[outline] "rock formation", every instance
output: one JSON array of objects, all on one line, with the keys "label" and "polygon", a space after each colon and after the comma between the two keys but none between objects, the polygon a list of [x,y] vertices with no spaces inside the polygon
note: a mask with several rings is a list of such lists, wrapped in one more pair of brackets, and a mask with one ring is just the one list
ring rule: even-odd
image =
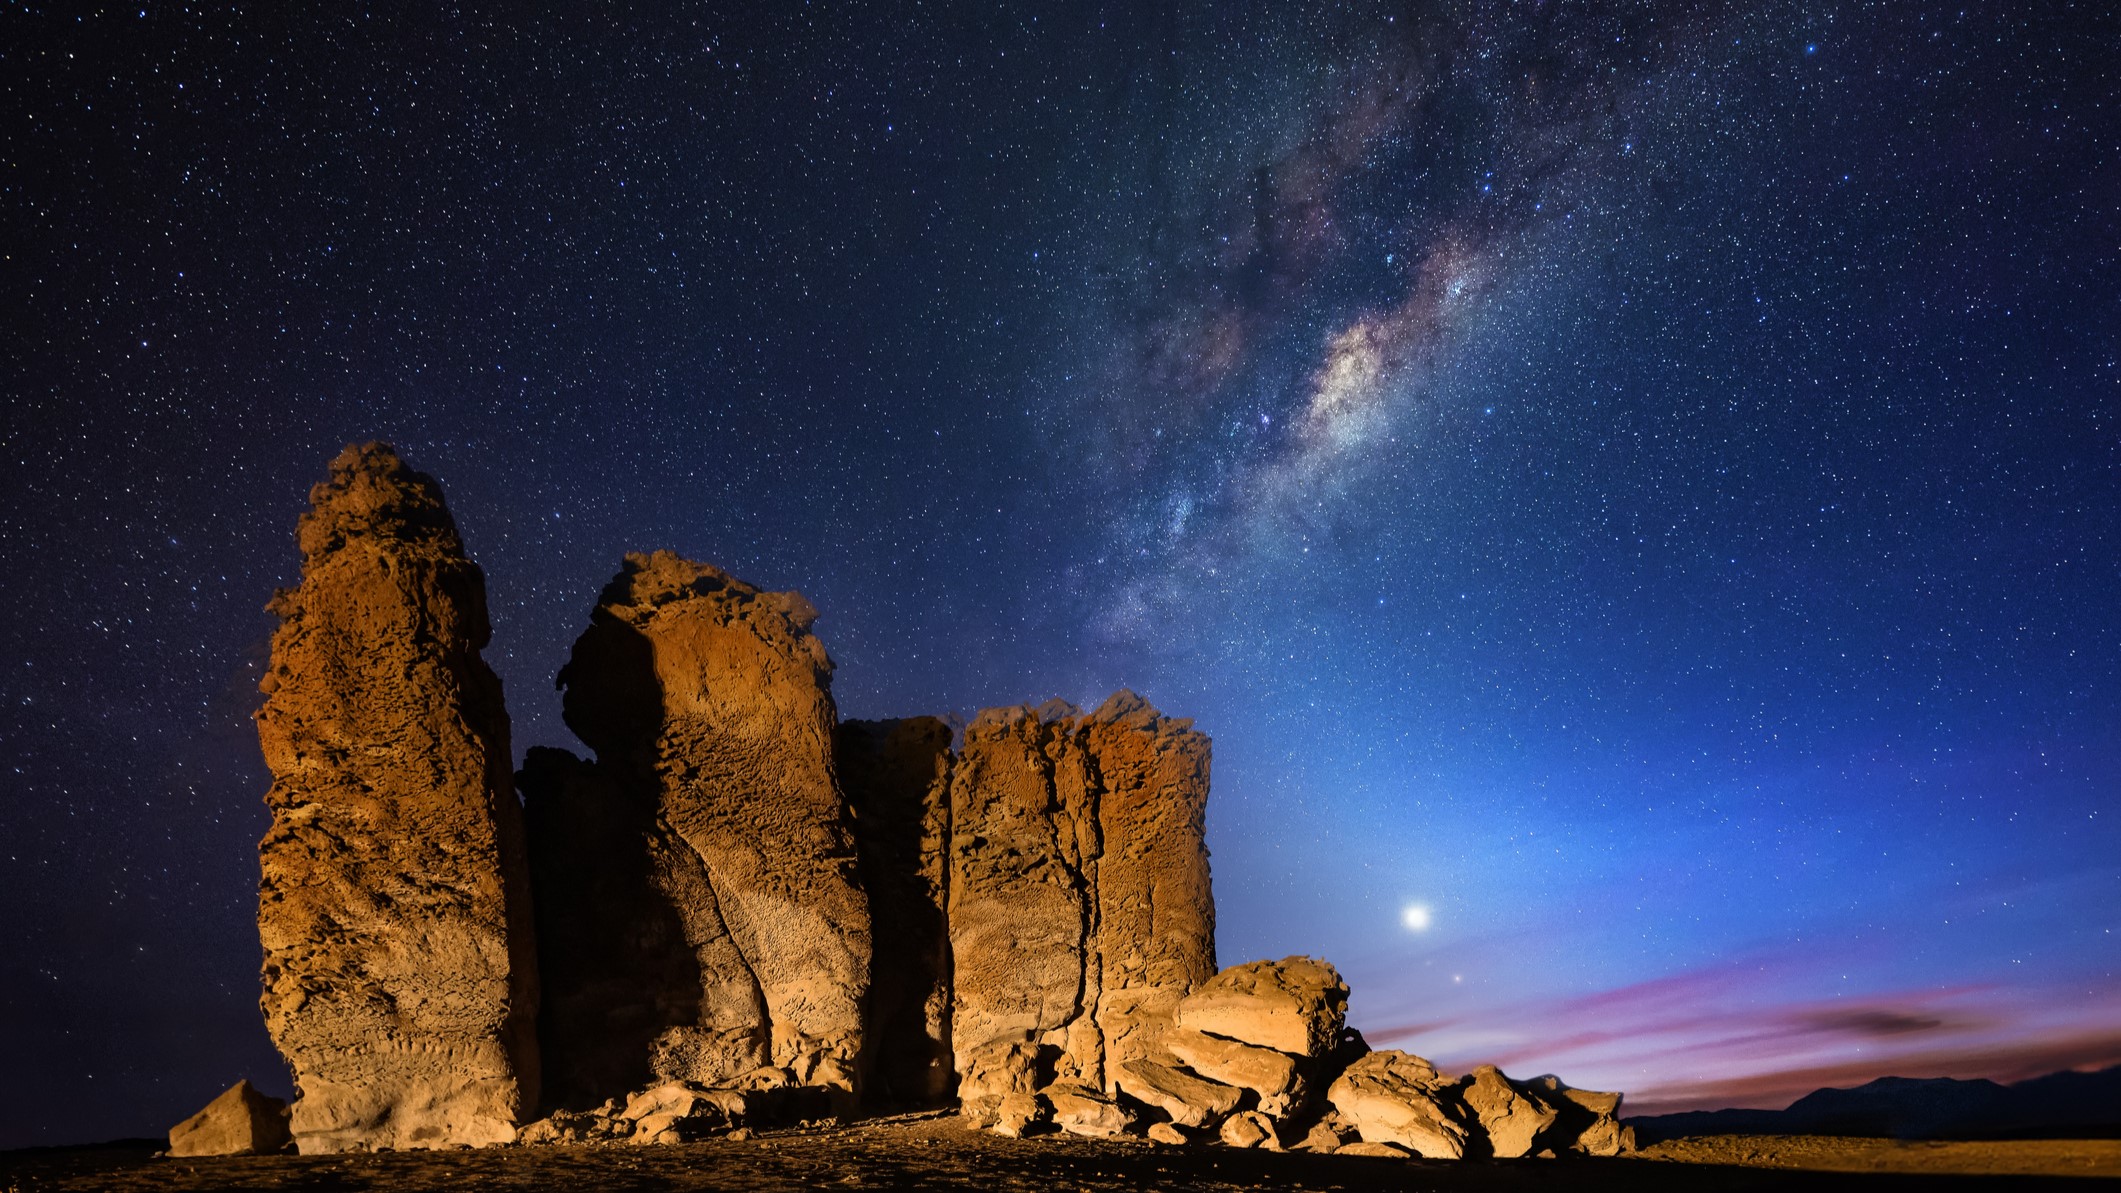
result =
[{"label": "rock formation", "polygon": [[[1204,831],[1211,747],[1206,736],[1122,690],[1089,715],[1061,701],[983,711],[962,736],[934,717],[838,723],[814,608],[665,552],[627,556],[559,675],[566,721],[596,757],[534,748],[513,777],[499,683],[478,656],[489,635],[483,587],[434,484],[378,444],[343,452],[299,527],[304,578],[272,603],[281,620],[258,720],[274,826],[261,845],[266,1022],[298,1078],[292,1135],[303,1152],[521,1142],[670,1144],[854,1111],[946,1104],[1006,1136],[1048,1132],[1401,1158],[1618,1153],[1634,1146],[1614,1095],[1572,1089],[1551,1076],[1521,1083],[1486,1065],[1459,1079],[1404,1051],[1373,1052],[1344,1022],[1349,988],[1330,964],[1303,956],[1215,969],[1214,912]],[[282,1141],[280,1106],[241,1083],[171,1133],[174,1155],[273,1150]]]},{"label": "rock formation", "polygon": [[969,725],[951,776],[948,921],[953,962],[953,1047],[961,1080],[958,1097],[979,1116],[1007,1095],[1059,1083],[1112,1092],[1121,1088],[1117,1066],[1150,1056],[1180,997],[1213,973],[1213,909],[1203,831],[1209,764],[1209,742],[1186,721],[1167,719],[1134,694],[1121,691],[1088,717],[1062,702],[986,710]]},{"label": "rock formation", "polygon": [[1210,741],[1187,720],[1166,718],[1133,691],[1120,691],[1079,725],[1097,779],[1097,831],[1103,846],[1096,864],[1095,946],[1098,980],[1094,1015],[1107,1065],[1153,1055],[1180,998],[1216,972],[1214,904],[1205,839],[1205,814],[1209,789]]},{"label": "rock formation", "polygon": [[1481,1066],[1456,1081],[1438,1072],[1428,1060],[1398,1050],[1371,1052],[1353,1063],[1334,1080],[1327,1096],[1338,1124],[1353,1131],[1364,1143],[1392,1145],[1431,1159],[1455,1159],[1465,1156],[1514,1157],[1537,1154],[1616,1155],[1634,1148],[1633,1132],[1617,1121],[1621,1095],[1571,1089],[1552,1076],[1517,1083],[1492,1066]]},{"label": "rock formation", "polygon": [[468,559],[434,480],[406,467],[388,446],[372,444],[343,451],[298,526],[303,578],[269,606],[280,618],[256,724],[273,785],[266,798],[273,822],[261,845],[260,932],[265,954],[261,1006],[271,1035],[296,1074],[293,1136],[304,1153],[380,1147],[429,1147],[507,1142],[537,1098],[536,971],[521,823],[512,785],[509,728],[498,680],[479,656],[490,635],[482,572]]},{"label": "rock formation", "polygon": [[730,1079],[769,1063],[769,1020],[758,986],[722,921],[703,860],[659,819],[654,779],[577,759],[561,749],[531,749],[519,778],[529,833],[543,985],[541,1027],[547,1106],[579,1110],[661,1081]]},{"label": "rock formation", "polygon": [[1485,1152],[1493,1157],[1512,1158],[1532,1154],[1537,1139],[1551,1129],[1561,1115],[1555,1107],[1519,1088],[1492,1065],[1479,1066],[1459,1082],[1457,1097],[1470,1113],[1485,1140]]},{"label": "rock formation", "polygon": [[168,1155],[176,1157],[270,1154],[284,1150],[290,1141],[286,1102],[260,1093],[243,1079],[197,1113],[170,1130]]},{"label": "rock formation", "polygon": [[951,730],[935,717],[918,717],[892,721],[849,721],[839,725],[834,746],[838,772],[853,815],[861,883],[869,898],[875,947],[866,1030],[865,1100],[872,1106],[929,1107],[953,1096],[956,1085],[950,1034],[951,983],[947,904]]},{"label": "rock formation", "polygon": [[[832,754],[836,715],[828,690],[832,664],[809,628],[817,613],[799,594],[763,592],[711,567],[660,552],[626,557],[560,675],[567,724],[598,753],[592,766],[555,751],[534,756],[524,775],[535,844],[556,1001],[543,1029],[560,1063],[555,1082],[575,1102],[624,1092],[628,1076],[720,1086],[759,1082],[753,1071],[773,1067],[795,1084],[854,1094],[871,960],[869,916]],[[642,947],[596,937],[604,932],[638,931]],[[599,1034],[607,1019],[623,1024],[621,1035]]]}]

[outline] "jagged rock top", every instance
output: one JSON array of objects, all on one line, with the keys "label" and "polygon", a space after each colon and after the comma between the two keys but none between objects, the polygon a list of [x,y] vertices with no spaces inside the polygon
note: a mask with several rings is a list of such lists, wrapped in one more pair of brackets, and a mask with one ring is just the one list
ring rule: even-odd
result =
[{"label": "jagged rock top", "polygon": [[1079,707],[1061,698],[1054,698],[1037,705],[1023,704],[992,707],[980,710],[966,727],[967,732],[1031,720],[1043,725],[1071,721],[1081,724],[1115,724],[1123,727],[1143,729],[1159,735],[1191,730],[1192,718],[1167,718],[1146,699],[1128,689],[1120,689],[1107,698],[1095,711],[1085,715]]},{"label": "jagged rock top", "polygon": [[348,446],[331,462],[329,479],[314,486],[309,496],[313,507],[298,518],[297,543],[306,558],[326,554],[364,537],[388,540],[398,545],[430,542],[439,551],[460,555],[464,549],[436,479],[407,466],[390,443],[374,442]]},{"label": "jagged rock top", "polygon": [[[694,637],[725,627],[744,627],[736,641],[752,641],[793,665],[790,679],[798,689],[811,685],[828,692],[834,666],[823,644],[809,631],[819,612],[801,593],[764,591],[716,567],[665,551],[627,554],[614,578],[602,589],[590,626],[555,681],[564,690],[563,715],[570,728],[602,755],[620,753],[646,745],[676,706],[693,706],[703,697],[696,684],[697,667],[650,681],[660,665],[648,657],[650,636],[683,653],[703,650],[717,658],[722,650]],[[774,686],[760,674],[726,688],[731,692]],[[690,686],[682,693],[661,687],[674,681]],[[689,645],[674,646],[673,634]]]},{"label": "jagged rock top", "polygon": [[490,634],[482,572],[467,556],[435,480],[408,467],[387,444],[349,446],[333,462],[296,531],[304,557],[300,584],[277,593],[270,607],[280,618],[255,723],[273,785],[265,798],[273,820],[260,846],[259,930],[264,956],[261,1008],[269,1032],[294,1071],[301,1097],[292,1110],[292,1131],[303,1152],[506,1142],[537,1097],[538,1062],[532,1031],[539,998],[521,826],[510,773],[509,725],[499,681],[479,655]]},{"label": "jagged rock top", "polygon": [[731,619],[776,614],[785,618],[791,633],[806,633],[819,617],[816,607],[798,592],[771,592],[762,590],[714,566],[693,561],[666,550],[627,554],[620,571],[599,595],[601,610],[630,623],[642,622],[663,606],[700,597],[730,611]]}]

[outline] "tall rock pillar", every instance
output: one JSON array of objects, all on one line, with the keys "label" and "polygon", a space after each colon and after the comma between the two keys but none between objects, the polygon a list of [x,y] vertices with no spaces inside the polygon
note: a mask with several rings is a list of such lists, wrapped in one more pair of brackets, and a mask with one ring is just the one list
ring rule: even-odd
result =
[{"label": "tall rock pillar", "polygon": [[562,1036],[578,1037],[556,1082],[579,1094],[593,1093],[635,1067],[661,1078],[729,1085],[768,1065],[796,1084],[854,1094],[870,968],[870,918],[832,755],[836,713],[829,692],[832,663],[809,629],[817,613],[799,594],[764,592],[717,569],[659,552],[627,557],[560,675],[567,724],[598,753],[592,768],[555,751],[534,751],[526,777],[541,893],[555,891],[545,948],[555,1003],[545,1029],[558,1055]]},{"label": "tall rock pillar", "polygon": [[277,594],[270,608],[280,617],[256,723],[273,785],[266,798],[273,822],[261,844],[260,933],[265,955],[261,1004],[269,1031],[296,1074],[291,1129],[303,1153],[509,1142],[537,1102],[536,970],[522,823],[512,783],[508,722],[499,681],[479,656],[490,635],[482,571],[468,559],[435,481],[407,467],[386,444],[346,448],[299,523],[302,582]]},{"label": "tall rock pillar", "polygon": [[1122,690],[1088,716],[1064,702],[985,710],[969,725],[950,785],[949,927],[953,952],[954,1046],[964,1104],[978,1117],[990,1100],[1057,1082],[1112,1090],[1116,1066],[1153,1055],[1181,997],[1214,974],[1214,912],[1204,831],[1211,745],[1187,720],[1165,718],[1139,696]]},{"label": "tall rock pillar", "polygon": [[1104,845],[1098,872],[1095,948],[1100,978],[1094,1009],[1108,1069],[1155,1053],[1163,1028],[1171,1023],[1179,998],[1215,975],[1215,913],[1204,833],[1210,771],[1210,741],[1186,719],[1167,718],[1132,691],[1120,691],[1081,723],[1080,734],[1098,775],[1097,825]]}]

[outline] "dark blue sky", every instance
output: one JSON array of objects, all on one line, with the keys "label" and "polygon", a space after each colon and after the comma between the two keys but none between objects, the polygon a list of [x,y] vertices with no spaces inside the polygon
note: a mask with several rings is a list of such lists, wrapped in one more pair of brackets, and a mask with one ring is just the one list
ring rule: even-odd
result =
[{"label": "dark blue sky", "polygon": [[1341,964],[1373,1042],[1629,1091],[1635,1105],[1766,1103],[1884,1073],[2012,1076],[2121,1059],[2121,818],[2111,797],[2121,773],[2121,22],[2099,4],[1505,4],[909,5],[601,6],[489,16],[446,5],[374,5],[356,14],[14,4],[0,11],[1,577],[13,615],[0,630],[0,1019],[0,1146],[159,1132],[239,1076],[286,1088],[256,1015],[255,853],[266,783],[247,718],[303,495],[345,441],[384,437],[441,480],[489,584],[518,745],[570,745],[550,679],[623,551],[667,546],[815,600],[846,716],[936,712],[1134,687],[1216,738],[1211,830],[1224,962],[1310,951]]}]

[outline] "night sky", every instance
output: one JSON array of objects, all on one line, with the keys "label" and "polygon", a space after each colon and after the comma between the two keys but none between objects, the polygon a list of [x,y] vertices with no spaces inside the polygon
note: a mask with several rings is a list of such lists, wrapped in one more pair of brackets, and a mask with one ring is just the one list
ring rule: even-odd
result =
[{"label": "night sky", "polygon": [[0,1146],[157,1134],[241,1076],[289,1092],[257,1014],[256,853],[267,783],[249,716],[305,493],[345,442],[381,437],[440,480],[488,584],[517,746],[571,746],[551,679],[624,551],[668,547],[816,602],[843,717],[935,713],[1132,687],[1215,738],[1210,827],[1223,963],[1308,951],[1340,965],[1371,1043],[1626,1092],[1637,1109],[1766,1104],[1887,1073],[2012,1078],[2121,1057],[2121,19],[2105,3],[1384,3],[519,5],[499,17],[445,4],[183,6],[0,5],[0,850]]}]

